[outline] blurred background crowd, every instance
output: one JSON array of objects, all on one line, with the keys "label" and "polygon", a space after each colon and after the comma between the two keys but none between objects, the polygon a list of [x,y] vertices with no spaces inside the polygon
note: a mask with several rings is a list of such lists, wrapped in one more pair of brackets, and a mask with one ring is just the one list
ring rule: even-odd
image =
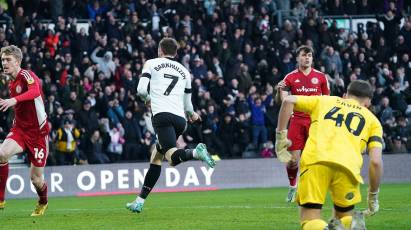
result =
[{"label": "blurred background crowd", "polygon": [[[52,129],[49,165],[147,161],[156,138],[151,123],[151,111],[136,95],[136,89],[144,62],[157,56],[157,42],[164,36],[176,37],[180,45],[178,59],[193,74],[193,104],[202,117],[202,123],[188,126],[187,131],[178,141],[179,147],[191,147],[200,141],[208,145],[211,151],[222,158],[271,157],[275,155],[272,150],[279,106],[274,103],[275,86],[288,73],[296,68],[294,49],[303,44],[315,47],[315,68],[327,74],[332,95],[341,96],[350,82],[355,79],[369,80],[375,90],[372,109],[384,126],[385,153],[405,153],[411,149],[411,91],[409,84],[411,77],[411,2],[402,0],[384,0],[378,1],[356,0],[224,0],[160,0],[154,1],[140,0],[84,1],[70,0],[0,0],[0,45],[5,46],[11,44],[17,44],[23,51],[23,68],[30,69],[42,79],[47,112]],[[330,19],[329,15],[341,15],[345,17],[364,14],[373,16],[378,22],[369,22],[355,32],[340,28],[336,20]],[[4,139],[11,125],[12,111],[0,114],[0,139]],[[7,82],[3,76],[0,83],[0,98],[8,98]]]}]

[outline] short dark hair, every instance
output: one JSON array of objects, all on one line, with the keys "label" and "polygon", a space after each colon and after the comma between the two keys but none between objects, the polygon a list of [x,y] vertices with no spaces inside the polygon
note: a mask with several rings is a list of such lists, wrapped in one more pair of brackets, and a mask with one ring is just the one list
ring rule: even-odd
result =
[{"label": "short dark hair", "polygon": [[360,98],[367,98],[372,99],[373,95],[373,90],[371,86],[367,81],[361,80],[354,80],[348,85],[347,92],[350,95]]},{"label": "short dark hair", "polygon": [[170,55],[174,56],[177,54],[178,44],[176,40],[172,38],[164,38],[160,41],[159,45],[161,49],[165,56],[166,55]]},{"label": "short dark hair", "polygon": [[303,45],[299,47],[296,50],[296,56],[297,56],[302,52],[306,53],[310,53],[314,54],[314,51],[312,47],[305,45]]}]

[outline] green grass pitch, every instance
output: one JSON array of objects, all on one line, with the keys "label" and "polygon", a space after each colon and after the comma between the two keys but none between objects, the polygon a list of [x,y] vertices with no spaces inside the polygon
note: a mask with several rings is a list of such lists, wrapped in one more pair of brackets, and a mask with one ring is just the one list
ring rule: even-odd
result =
[{"label": "green grass pitch", "polygon": [[[265,188],[263,189],[237,189],[203,192],[161,193],[153,193],[146,202],[143,212],[139,214],[129,212],[125,207],[125,203],[134,199],[134,195],[103,196],[97,197],[72,197],[50,198],[49,207],[45,216],[34,218],[29,216],[35,204],[35,199],[7,200],[6,209],[0,212],[0,229],[133,229],[248,229],[299,229],[298,210],[297,205],[284,203],[287,188]],[[390,184],[382,186],[380,194],[380,212],[366,220],[368,229],[411,229],[411,184]],[[331,204],[328,200],[324,210],[324,218],[328,219],[331,214]],[[366,187],[362,187],[363,201],[358,207],[362,209],[366,207]]]}]

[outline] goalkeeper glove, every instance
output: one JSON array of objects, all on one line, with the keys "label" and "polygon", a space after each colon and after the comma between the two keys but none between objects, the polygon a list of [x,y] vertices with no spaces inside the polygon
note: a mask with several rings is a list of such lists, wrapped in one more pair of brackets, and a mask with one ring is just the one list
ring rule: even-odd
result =
[{"label": "goalkeeper glove", "polygon": [[367,216],[371,216],[375,214],[375,213],[379,211],[379,206],[378,195],[379,191],[375,192],[370,192],[369,190],[367,198],[368,204],[368,209],[364,211],[364,214]]},{"label": "goalkeeper glove", "polygon": [[278,160],[283,163],[286,163],[290,161],[291,159],[291,155],[287,149],[291,144],[291,141],[287,139],[287,130],[284,130],[280,131],[276,131],[276,138],[275,149],[277,156]]}]

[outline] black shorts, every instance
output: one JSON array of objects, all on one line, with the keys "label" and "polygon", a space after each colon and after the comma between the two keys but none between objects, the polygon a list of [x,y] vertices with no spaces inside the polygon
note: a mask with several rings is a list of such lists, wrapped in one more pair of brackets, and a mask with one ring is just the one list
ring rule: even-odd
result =
[{"label": "black shorts", "polygon": [[187,122],[184,118],[171,113],[166,112],[162,112],[155,115],[152,119],[152,123],[157,136],[158,142],[160,146],[159,152],[163,154],[170,149],[176,147],[176,142],[178,137],[185,131]]}]

